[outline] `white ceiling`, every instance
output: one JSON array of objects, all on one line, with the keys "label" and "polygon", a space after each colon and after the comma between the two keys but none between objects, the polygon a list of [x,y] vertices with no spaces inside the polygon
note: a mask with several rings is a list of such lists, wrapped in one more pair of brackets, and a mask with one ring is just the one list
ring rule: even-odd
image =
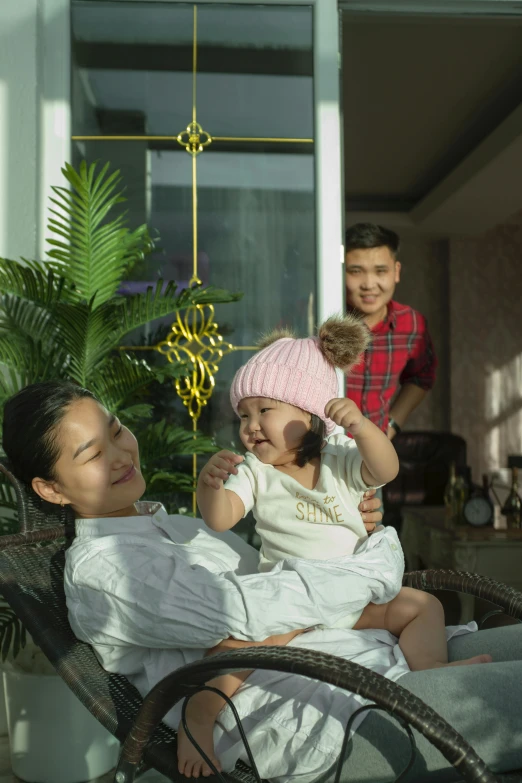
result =
[{"label": "white ceiling", "polygon": [[476,233],[504,221],[522,208],[522,17],[492,20],[343,15],[343,87],[345,142],[345,180],[348,220],[371,219],[423,233]]}]

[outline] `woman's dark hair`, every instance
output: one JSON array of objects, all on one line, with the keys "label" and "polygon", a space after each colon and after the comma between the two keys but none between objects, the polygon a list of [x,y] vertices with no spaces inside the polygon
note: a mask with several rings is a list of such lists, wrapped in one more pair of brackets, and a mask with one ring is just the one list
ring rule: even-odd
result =
[{"label": "woman's dark hair", "polygon": [[96,399],[92,393],[85,389],[68,381],[48,381],[28,385],[8,399],[4,407],[3,424],[3,448],[9,461],[11,470],[17,478],[29,485],[36,476],[48,481],[55,479],[54,469],[59,456],[59,445],[57,439],[58,426],[71,404],[78,400],[85,398]]},{"label": "woman's dark hair", "polygon": [[321,449],[325,435],[325,423],[316,415],[311,413],[311,426],[309,431],[304,435],[300,445],[296,451],[296,463],[300,468],[316,457],[320,456]]},{"label": "woman's dark hair", "polygon": [[346,230],[345,241],[345,252],[347,253],[353,250],[366,249],[370,249],[380,247],[387,247],[390,251],[395,260],[397,259],[400,247],[400,239],[397,233],[380,225],[371,223],[357,223]]}]

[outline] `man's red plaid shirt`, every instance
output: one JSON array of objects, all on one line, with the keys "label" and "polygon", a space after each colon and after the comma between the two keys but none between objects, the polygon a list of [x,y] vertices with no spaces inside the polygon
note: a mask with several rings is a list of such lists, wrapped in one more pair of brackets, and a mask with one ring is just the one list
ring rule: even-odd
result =
[{"label": "man's red plaid shirt", "polygon": [[391,402],[398,388],[405,384],[414,384],[425,390],[431,389],[434,384],[437,365],[437,360],[424,316],[410,307],[391,300],[388,306],[388,313],[386,318],[371,329],[372,341],[359,364],[351,370],[347,378],[347,396],[355,402],[363,413],[383,431],[387,430]]}]

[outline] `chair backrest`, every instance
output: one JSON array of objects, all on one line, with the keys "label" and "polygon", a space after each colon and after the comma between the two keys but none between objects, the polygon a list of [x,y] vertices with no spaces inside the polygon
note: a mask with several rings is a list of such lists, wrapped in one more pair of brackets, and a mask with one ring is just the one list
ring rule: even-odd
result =
[{"label": "chair backrest", "polygon": [[[142,703],[141,695],[125,677],[105,671],[101,666],[92,648],[76,638],[69,624],[63,582],[65,554],[74,526],[68,516],[58,507],[46,513],[46,507],[40,504],[30,489],[16,479],[5,465],[0,464],[0,471],[15,488],[18,506],[18,517],[23,529],[20,534],[0,537],[0,594],[12,608],[35,642],[41,649],[62,678],[89,711],[115,736],[123,743]],[[173,780],[183,780],[176,770],[175,732],[162,723],[155,732],[153,740],[145,755],[145,761]],[[46,519],[49,527],[44,527]]]},{"label": "chair backrest", "polygon": [[448,480],[450,463],[454,461],[457,466],[465,466],[467,457],[466,442],[462,437],[452,433],[424,431],[408,431],[397,434],[393,441],[399,457],[400,469],[397,478],[384,487],[384,499],[386,508],[409,505],[444,505],[444,490]]},{"label": "chair backrest", "polygon": [[109,674],[103,670],[90,646],[79,641],[74,635],[69,625],[63,585],[63,570],[66,545],[63,539],[45,544],[25,544],[5,549],[0,553],[0,592],[13,609],[33,639],[69,686],[86,706],[106,727],[109,731],[120,739],[124,738],[141,702],[139,695],[125,678]]},{"label": "chair backrest", "polygon": [[49,528],[58,525],[65,525],[73,521],[69,508],[44,502],[22,482],[15,477],[7,463],[0,463],[0,481],[11,487],[15,494],[19,532],[24,533],[42,528]]}]

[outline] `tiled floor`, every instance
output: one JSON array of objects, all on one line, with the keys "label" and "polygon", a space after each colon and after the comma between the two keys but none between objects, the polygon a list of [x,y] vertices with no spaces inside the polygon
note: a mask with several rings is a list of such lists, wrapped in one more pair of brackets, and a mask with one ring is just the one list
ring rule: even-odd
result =
[{"label": "tiled floor", "polygon": [[[20,783],[20,780],[13,773],[11,769],[8,738],[4,736],[0,738],[0,783]],[[149,771],[139,778],[140,783],[169,783],[168,779],[158,773],[153,771]],[[113,783],[114,777],[114,770],[105,775],[87,783]]]}]

